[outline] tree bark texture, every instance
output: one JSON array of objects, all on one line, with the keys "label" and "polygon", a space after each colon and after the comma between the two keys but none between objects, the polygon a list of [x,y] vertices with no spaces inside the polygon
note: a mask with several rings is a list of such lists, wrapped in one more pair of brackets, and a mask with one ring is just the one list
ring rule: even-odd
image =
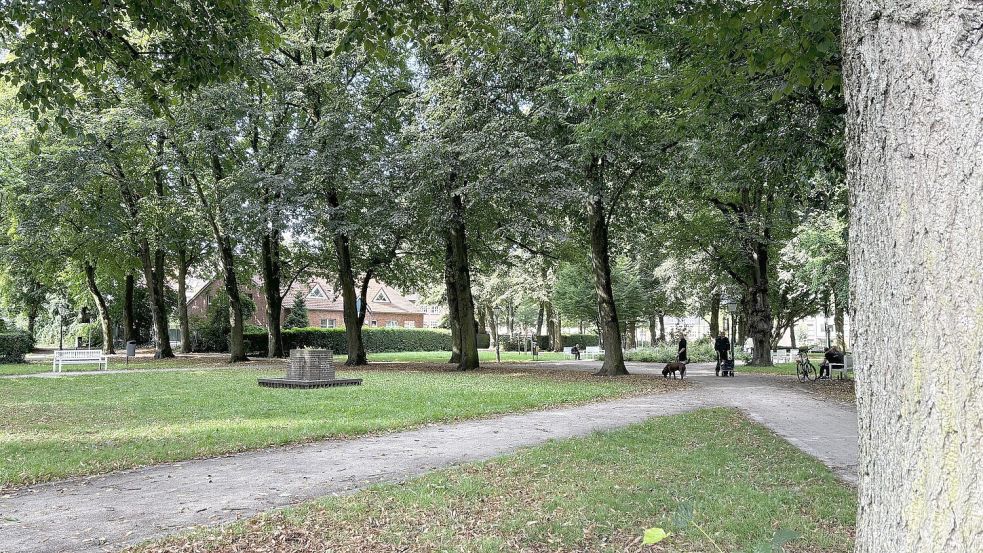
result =
[{"label": "tree bark texture", "polygon": [[588,181],[595,192],[587,201],[587,212],[590,237],[592,269],[599,316],[599,326],[601,330],[604,349],[604,359],[601,369],[595,374],[606,376],[627,375],[620,337],[621,333],[613,292],[609,250],[607,213],[601,197],[598,192],[601,187],[593,181],[601,179],[599,161],[594,161],[588,172]]},{"label": "tree bark texture", "polygon": [[846,1],[843,10],[850,215],[851,340],[855,352],[860,448],[859,500],[856,553],[968,553],[983,550],[983,262],[983,2],[968,0]]},{"label": "tree bark texture", "polygon": [[463,200],[459,194],[452,193],[450,199],[451,213],[447,235],[449,266],[446,271],[453,275],[453,283],[455,287],[460,341],[460,358],[457,370],[473,370],[479,368],[473,295],[471,289],[471,284]]},{"label": "tree bark texture", "polygon": [[181,338],[181,353],[192,353],[192,348],[187,297],[187,276],[190,263],[188,259],[187,252],[183,247],[178,250],[178,272],[177,283],[178,291],[177,295],[178,307],[178,314]]},{"label": "tree bark texture", "polygon": [[124,280],[124,287],[122,317],[123,335],[124,344],[130,341],[137,341],[138,338],[136,333],[134,311],[134,300],[135,278],[132,273],[127,273]]},{"label": "tree bark texture", "polygon": [[336,233],[334,239],[335,250],[338,262],[339,278],[343,300],[343,314],[348,352],[347,366],[363,366],[368,364],[357,307],[358,299],[355,289],[354,276],[350,246],[348,237],[340,233]]},{"label": "tree bark texture", "polygon": [[282,338],[282,324],[283,298],[281,294],[282,278],[282,267],[280,255],[280,238],[279,233],[270,229],[263,235],[262,244],[262,262],[263,288],[266,305],[266,313],[268,340],[268,346],[267,357],[272,358],[280,358],[285,357]]},{"label": "tree bark texture", "polygon": [[711,295],[710,308],[709,332],[711,337],[716,338],[719,334],[720,330],[719,326],[720,318],[721,294],[720,292],[716,292]]},{"label": "tree bark texture", "polygon": [[241,295],[234,266],[234,257],[232,248],[227,239],[223,238],[219,243],[226,292],[229,298],[231,329],[229,339],[230,363],[240,362],[248,360],[245,353],[244,334],[244,322],[242,312],[242,306]]},{"label": "tree bark texture", "polygon": [[152,260],[149,243],[145,238],[140,241],[140,254],[155,333],[156,348],[155,353],[155,359],[172,358],[174,354],[170,345],[168,317],[164,298],[162,294],[164,275],[156,269],[157,262],[161,257],[156,251]]},{"label": "tree bark texture", "polygon": [[103,337],[103,342],[102,351],[108,354],[115,354],[114,341],[112,322],[105,299],[97,285],[95,267],[90,263],[86,263],[84,268],[87,287],[96,305]]},{"label": "tree bark texture", "polygon": [[[448,311],[447,318],[452,337],[452,349],[451,356],[448,362],[452,364],[460,364],[462,357],[462,346],[460,328],[460,313],[458,303],[458,286],[456,282],[457,275],[454,270],[453,251],[449,235],[446,238],[444,274],[446,292],[448,304]],[[497,329],[496,331],[496,343],[497,341]]]}]

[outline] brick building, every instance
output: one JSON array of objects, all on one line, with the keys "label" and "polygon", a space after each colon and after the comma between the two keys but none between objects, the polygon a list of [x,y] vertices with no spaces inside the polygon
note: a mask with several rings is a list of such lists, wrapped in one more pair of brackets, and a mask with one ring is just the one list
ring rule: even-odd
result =
[{"label": "brick building", "polygon": [[[368,288],[368,299],[365,326],[383,327],[424,328],[424,309],[392,287],[372,279]],[[308,312],[309,327],[344,328],[343,303],[340,290],[336,292],[328,281],[321,279],[312,279],[301,283],[295,283],[285,297],[281,322],[285,320],[298,293],[304,298]],[[223,289],[224,283],[220,278],[207,283],[193,295],[188,304],[189,314],[204,314],[212,298]],[[266,327],[266,303],[261,284],[254,281],[250,286],[242,288],[242,292],[256,304],[256,311],[246,323]]]}]

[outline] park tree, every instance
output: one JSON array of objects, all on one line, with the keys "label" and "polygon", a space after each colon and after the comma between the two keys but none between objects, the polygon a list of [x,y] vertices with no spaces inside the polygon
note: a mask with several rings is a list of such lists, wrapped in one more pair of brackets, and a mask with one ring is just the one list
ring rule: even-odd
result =
[{"label": "park tree", "polygon": [[857,552],[977,551],[983,546],[983,529],[979,515],[980,481],[976,473],[983,460],[983,396],[979,376],[983,345],[983,295],[979,262],[983,257],[983,195],[981,191],[983,147],[979,100],[983,92],[981,25],[983,11],[977,2],[866,2],[851,0],[844,3],[844,71],[849,112],[847,118],[847,177],[851,200],[849,241],[852,329],[858,375],[857,386],[860,450]]},{"label": "park tree", "polygon": [[284,322],[284,328],[304,328],[310,326],[305,298],[303,294],[297,293],[295,296],[289,312]]}]

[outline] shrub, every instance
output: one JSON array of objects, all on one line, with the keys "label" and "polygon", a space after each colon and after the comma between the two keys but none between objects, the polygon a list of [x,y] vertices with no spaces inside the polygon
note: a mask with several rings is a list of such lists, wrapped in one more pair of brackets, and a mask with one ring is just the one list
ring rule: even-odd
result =
[{"label": "shrub", "polygon": [[[193,349],[198,352],[229,352],[229,336],[231,332],[230,310],[229,297],[225,291],[221,290],[209,303],[204,316],[192,317],[190,323],[193,345]],[[241,298],[243,320],[248,320],[255,310],[255,303],[243,294]],[[248,325],[244,330],[244,335],[250,331]],[[247,340],[246,345],[249,351],[249,344]]]},{"label": "shrub", "polygon": [[29,335],[23,332],[5,332],[0,334],[0,362],[7,363],[21,363],[25,362],[25,357],[33,348],[33,343]]},{"label": "shrub", "polygon": [[[450,331],[433,329],[381,328],[368,327],[361,330],[366,351],[376,353],[414,351],[450,351],[452,346]],[[282,337],[285,351],[300,348],[330,349],[337,354],[347,354],[346,331],[342,328],[321,328],[310,327],[283,330]],[[245,334],[246,350],[255,353],[266,353],[268,338],[265,330],[260,332],[252,331]]]}]

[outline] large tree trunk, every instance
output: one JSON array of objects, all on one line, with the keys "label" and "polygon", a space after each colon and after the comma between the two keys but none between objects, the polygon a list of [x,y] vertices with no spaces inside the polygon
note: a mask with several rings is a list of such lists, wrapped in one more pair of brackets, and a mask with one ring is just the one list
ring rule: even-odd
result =
[{"label": "large tree trunk", "polygon": [[134,311],[134,299],[135,279],[133,273],[127,273],[124,280],[124,287],[122,317],[123,333],[123,338],[124,344],[138,339],[136,333]]},{"label": "large tree trunk", "polygon": [[106,303],[104,297],[98,287],[96,279],[95,268],[91,263],[86,263],[84,267],[87,287],[95,303],[100,320],[103,338],[103,344],[102,351],[108,354],[115,354],[114,341],[111,317]]},{"label": "large tree trunk", "polygon": [[477,346],[473,296],[471,290],[470,272],[464,215],[464,205],[460,195],[451,193],[451,214],[447,239],[449,246],[450,271],[453,275],[453,281],[456,288],[457,306],[461,356],[457,370],[471,370],[479,368],[479,359]]},{"label": "large tree trunk", "polygon": [[281,358],[285,356],[282,339],[282,327],[283,297],[281,293],[282,281],[281,277],[280,242],[279,233],[270,229],[262,238],[262,264],[264,296],[266,304],[266,317],[268,337],[268,349],[267,354],[269,358]]},{"label": "large tree trunk", "polygon": [[[448,304],[448,310],[447,319],[452,338],[452,351],[451,356],[448,362],[452,364],[460,364],[462,357],[462,348],[460,328],[460,313],[458,303],[458,287],[456,283],[456,274],[453,268],[453,253],[449,235],[446,240],[444,273],[446,293]],[[497,327],[496,329],[496,344],[498,339]]]},{"label": "large tree trunk", "polygon": [[[613,295],[608,240],[608,221],[602,197],[596,192],[588,200],[587,211],[590,234],[591,257],[594,282],[604,349],[604,360],[601,368],[596,374],[602,376],[628,375],[625,363],[620,339],[621,331]],[[593,181],[601,178],[599,165],[599,161],[591,164],[588,178],[595,190],[600,189]]]},{"label": "large tree trunk", "polygon": [[477,323],[478,327],[478,334],[488,334],[487,325],[487,309],[483,306],[478,306],[476,310]]},{"label": "large tree trunk", "polygon": [[188,311],[187,294],[187,275],[190,263],[187,256],[187,252],[183,247],[178,249],[178,276],[177,281],[178,293],[178,314],[181,338],[181,353],[192,353],[192,346],[190,332],[190,324]]},{"label": "large tree trunk", "polygon": [[797,349],[797,345],[795,331],[795,326],[794,324],[790,326],[789,331],[790,339],[790,343],[792,350]]},{"label": "large tree trunk", "polygon": [[165,301],[162,293],[163,287],[163,275],[156,270],[156,262],[161,256],[155,253],[153,261],[151,257],[149,242],[144,237],[140,243],[140,254],[151,311],[155,333],[156,348],[155,359],[171,358],[175,356],[170,345],[168,318]]},{"label": "large tree trunk", "polygon": [[711,295],[710,308],[709,333],[712,338],[716,338],[719,334],[720,330],[719,325],[720,316],[721,296],[721,292],[716,292]]},{"label": "large tree trunk", "polygon": [[773,322],[769,296],[769,280],[768,276],[769,262],[768,246],[764,243],[754,243],[753,269],[751,281],[746,293],[749,301],[748,331],[753,341],[753,351],[751,364],[759,366],[771,366],[771,339]]},{"label": "large tree trunk", "polygon": [[850,0],[843,4],[850,209],[851,330],[857,371],[857,397],[860,441],[859,500],[856,553],[965,553],[983,551],[983,478],[983,379],[980,372],[983,355],[983,239],[983,118],[980,111],[983,88],[983,6],[979,1],[874,2]]},{"label": "large tree trunk", "polygon": [[545,301],[540,301],[537,319],[535,329],[535,334],[534,338],[537,344],[540,336],[541,336],[545,313]]}]

